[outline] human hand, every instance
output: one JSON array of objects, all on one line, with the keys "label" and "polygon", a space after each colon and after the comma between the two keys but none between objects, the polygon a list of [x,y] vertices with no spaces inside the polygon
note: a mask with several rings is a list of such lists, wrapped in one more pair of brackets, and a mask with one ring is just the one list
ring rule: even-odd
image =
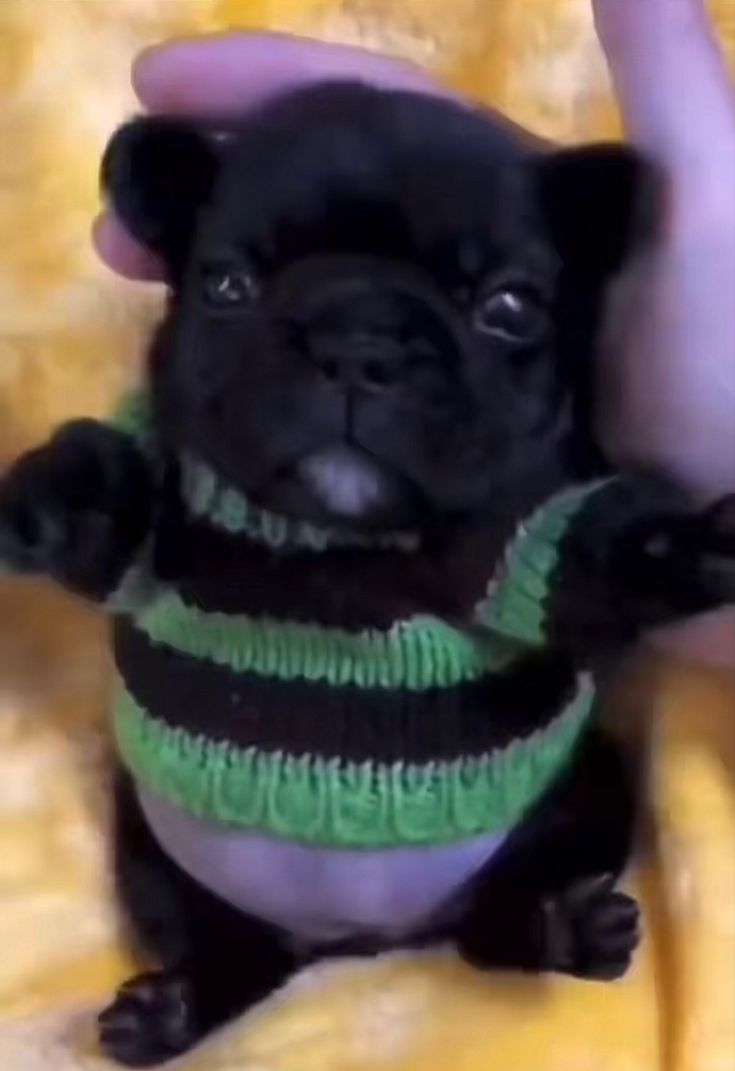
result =
[{"label": "human hand", "polygon": [[[660,245],[622,280],[610,308],[600,419],[604,435],[615,455],[664,467],[704,500],[735,489],[735,169],[735,98],[702,0],[593,0],[600,38],[605,49],[630,138],[659,163],[668,185],[668,224]],[[735,665],[735,612],[705,617],[664,635],[666,647],[703,660]]]},{"label": "human hand", "polygon": [[702,0],[593,0],[600,37],[607,55],[630,139],[658,163],[667,182],[667,226],[659,246],[623,280],[610,308],[605,392],[599,420],[615,455],[663,466],[700,497],[709,498],[735,489],[735,153],[735,97]]}]

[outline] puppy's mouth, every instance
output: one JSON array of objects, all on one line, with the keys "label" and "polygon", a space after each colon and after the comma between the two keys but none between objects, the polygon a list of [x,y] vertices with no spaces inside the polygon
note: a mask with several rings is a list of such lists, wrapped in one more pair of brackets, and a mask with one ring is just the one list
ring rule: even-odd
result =
[{"label": "puppy's mouth", "polygon": [[410,523],[417,517],[420,507],[419,494],[409,481],[362,449],[346,443],[336,443],[306,455],[294,463],[281,469],[261,490],[257,497],[263,506],[288,515],[310,520],[373,528],[397,527]]}]

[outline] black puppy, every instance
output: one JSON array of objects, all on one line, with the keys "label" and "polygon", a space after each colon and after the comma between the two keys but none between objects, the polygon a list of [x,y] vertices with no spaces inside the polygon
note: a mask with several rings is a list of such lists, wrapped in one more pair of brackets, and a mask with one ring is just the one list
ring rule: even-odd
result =
[{"label": "black puppy", "polygon": [[[596,670],[645,628],[724,602],[735,594],[735,526],[730,503],[690,518],[674,492],[650,478],[608,476],[592,436],[590,384],[595,339],[607,283],[655,228],[657,183],[631,149],[600,146],[539,156],[475,112],[444,101],[344,84],[299,92],[224,130],[154,116],[124,126],[109,145],[102,174],[109,199],[133,233],[163,258],[171,290],[150,362],[150,424],[141,449],[121,429],[79,421],[15,465],[0,487],[0,553],[18,569],[47,573],[77,593],[103,602],[129,580],[129,568],[145,546],[149,573],[200,612],[303,623],[368,637],[428,618],[480,643],[493,627],[480,611],[516,526],[561,491],[600,478],[562,533],[543,574],[539,635],[514,647],[514,657],[480,678],[452,693],[457,717],[438,731],[441,698],[434,688],[386,700],[378,688],[331,691],[323,681],[271,686],[244,640],[236,655],[249,670],[228,675],[150,642],[120,619],[115,650],[127,686],[195,732],[214,727],[244,748],[267,739],[272,753],[308,754],[317,737],[326,756],[443,759],[465,746],[483,755],[544,723],[581,670]],[[316,956],[452,939],[469,962],[614,979],[626,970],[638,938],[637,906],[613,887],[629,855],[634,807],[622,761],[597,728],[588,727],[551,783],[500,837],[495,833],[409,849],[378,843],[362,851],[223,827],[173,807],[120,773],[115,855],[119,889],[135,935],[161,963],[161,972],[132,981],[101,1019],[101,1041],[108,1054],[137,1067],[172,1057],[259,999]],[[302,544],[282,546],[265,531],[300,533]],[[390,734],[405,712],[404,755]],[[379,727],[367,748],[357,718]]]}]

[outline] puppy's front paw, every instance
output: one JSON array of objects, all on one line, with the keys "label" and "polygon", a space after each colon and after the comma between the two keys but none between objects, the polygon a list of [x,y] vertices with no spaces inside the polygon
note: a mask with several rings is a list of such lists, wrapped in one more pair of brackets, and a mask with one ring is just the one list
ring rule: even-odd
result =
[{"label": "puppy's front paw", "polygon": [[78,421],[60,430],[50,443],[22,457],[9,471],[0,484],[0,564],[18,572],[48,575],[83,596],[102,598],[113,589],[128,564],[131,553],[143,537],[150,518],[152,492],[144,461],[122,434],[92,421]]},{"label": "puppy's front paw", "polygon": [[99,1018],[99,1037],[102,1050],[108,1057],[128,1067],[140,1068],[151,1067],[171,1059],[187,1051],[198,1041],[203,1032],[196,1020],[193,996],[186,979],[176,974],[154,973],[141,976],[129,982],[121,988],[114,1002]]},{"label": "puppy's front paw", "polygon": [[653,525],[646,534],[644,545],[644,561],[651,574],[660,578],[659,588],[666,591],[670,601],[682,613],[689,614],[713,609],[728,603],[735,603],[735,493],[723,498],[702,513]]},{"label": "puppy's front paw", "polygon": [[634,953],[640,942],[640,911],[635,900],[614,888],[614,879],[609,874],[585,879],[543,902],[542,908],[546,969],[589,980],[610,981],[621,978],[630,967]]},{"label": "puppy's front paw", "polygon": [[735,602],[735,493],[722,499],[706,512],[701,520],[702,532],[698,558],[698,570],[704,590],[719,604]]}]

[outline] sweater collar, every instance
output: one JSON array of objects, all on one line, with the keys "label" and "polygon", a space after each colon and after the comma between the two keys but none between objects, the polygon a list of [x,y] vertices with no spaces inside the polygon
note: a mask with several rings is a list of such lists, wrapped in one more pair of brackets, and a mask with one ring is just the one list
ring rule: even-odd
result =
[{"label": "sweater collar", "polygon": [[323,526],[308,521],[296,519],[259,507],[238,490],[227,484],[213,469],[200,459],[188,454],[181,457],[181,490],[186,507],[193,517],[234,535],[240,535],[280,551],[303,550],[318,552],[338,548],[400,550],[408,554],[419,549],[421,541],[419,533],[410,531],[387,531],[370,533],[345,526]]}]

